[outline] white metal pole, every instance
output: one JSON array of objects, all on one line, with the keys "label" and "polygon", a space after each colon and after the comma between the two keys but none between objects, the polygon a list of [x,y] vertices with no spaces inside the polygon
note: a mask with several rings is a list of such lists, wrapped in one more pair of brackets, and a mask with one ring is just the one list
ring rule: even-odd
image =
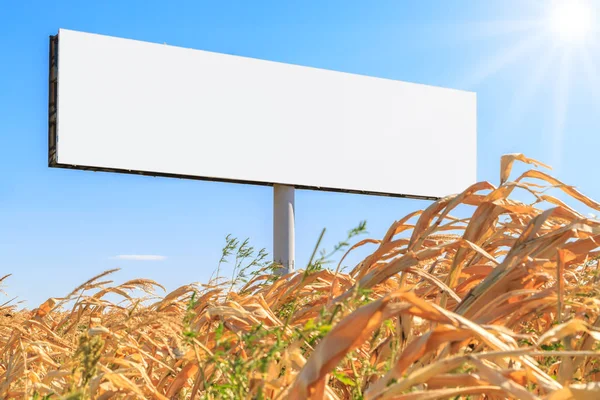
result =
[{"label": "white metal pole", "polygon": [[295,188],[292,186],[274,184],[273,195],[273,254],[274,262],[280,263],[283,267],[279,273],[286,274],[294,271],[295,251],[295,208]]}]

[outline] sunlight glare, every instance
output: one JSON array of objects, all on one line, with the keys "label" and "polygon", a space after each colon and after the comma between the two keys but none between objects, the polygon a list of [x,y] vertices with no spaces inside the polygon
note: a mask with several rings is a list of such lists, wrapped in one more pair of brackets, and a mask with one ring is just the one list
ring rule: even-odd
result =
[{"label": "sunlight glare", "polygon": [[550,15],[549,22],[550,28],[557,38],[564,42],[573,42],[585,40],[590,34],[594,27],[594,10],[588,2],[584,0],[565,0],[554,3]]}]

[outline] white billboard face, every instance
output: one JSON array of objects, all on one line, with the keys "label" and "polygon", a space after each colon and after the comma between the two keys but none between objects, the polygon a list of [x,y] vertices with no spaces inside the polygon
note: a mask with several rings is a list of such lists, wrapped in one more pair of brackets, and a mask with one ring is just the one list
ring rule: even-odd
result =
[{"label": "white billboard face", "polygon": [[50,93],[56,103],[56,135],[50,134],[50,166],[91,169],[261,184],[285,184],[303,188],[424,197],[439,197],[461,191],[476,180],[476,97],[474,93],[325,70],[60,29],[58,37],[57,90]]}]

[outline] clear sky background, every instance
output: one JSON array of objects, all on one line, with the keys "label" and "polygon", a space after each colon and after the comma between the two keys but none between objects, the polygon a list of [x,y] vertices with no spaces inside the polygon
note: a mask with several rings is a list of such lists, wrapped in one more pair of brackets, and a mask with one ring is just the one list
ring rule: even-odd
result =
[{"label": "clear sky background", "polygon": [[[47,168],[48,37],[63,28],[419,83],[475,91],[478,97],[478,179],[498,183],[500,155],[519,151],[553,166],[552,175],[600,200],[600,76],[600,33],[592,32],[586,40],[564,41],[551,32],[546,21],[552,0],[243,1],[54,1],[0,1],[0,275],[12,273],[3,290],[26,301],[26,307],[34,307],[49,297],[60,297],[99,272],[116,267],[123,269],[113,277],[118,281],[141,277],[155,279],[170,290],[189,282],[206,282],[216,266],[227,234],[250,239],[252,245],[271,251],[272,217],[272,188],[264,187],[54,169]],[[429,203],[424,201],[305,191],[296,191],[297,264],[305,265],[323,227],[328,228],[323,245],[329,249],[361,220],[366,220],[370,237],[380,238],[393,221]],[[118,259],[118,255],[161,255],[164,260],[147,261]],[[399,170],[387,172],[391,180],[416,171]],[[422,150],[425,161],[435,163],[423,149],[399,149],[399,153]],[[593,11],[600,7],[599,1],[592,1]],[[336,152],[315,147],[315,151]],[[312,158],[306,162],[327,162]]]}]

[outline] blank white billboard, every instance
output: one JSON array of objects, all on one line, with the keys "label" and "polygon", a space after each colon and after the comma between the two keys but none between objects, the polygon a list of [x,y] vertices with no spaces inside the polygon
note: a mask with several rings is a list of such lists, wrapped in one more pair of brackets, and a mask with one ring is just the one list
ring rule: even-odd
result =
[{"label": "blank white billboard", "polygon": [[475,93],[300,66],[61,29],[57,37],[51,38],[51,47],[49,160],[50,166],[138,173],[256,184],[285,184],[303,188],[420,197],[439,197],[461,191],[476,181],[476,97]]}]

